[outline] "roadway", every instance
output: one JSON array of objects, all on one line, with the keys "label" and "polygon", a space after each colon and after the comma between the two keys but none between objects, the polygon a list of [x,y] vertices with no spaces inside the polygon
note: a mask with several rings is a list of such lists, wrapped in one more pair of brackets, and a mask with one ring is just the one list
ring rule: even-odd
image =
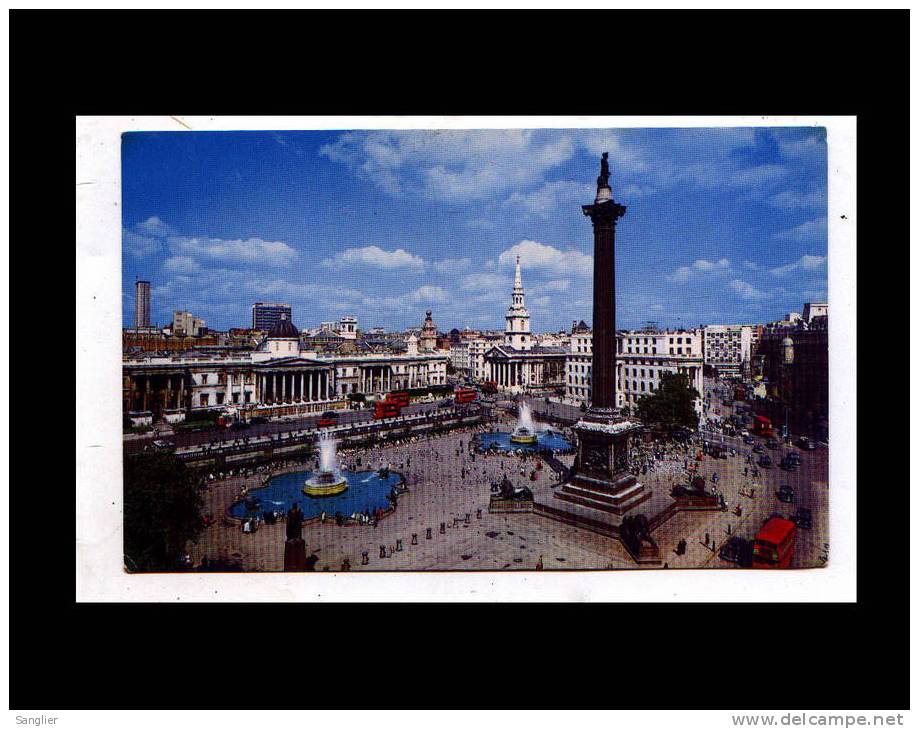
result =
[{"label": "roadway", "polygon": [[[279,434],[315,429],[321,414],[317,413],[308,416],[280,419],[261,424],[253,424],[248,428],[237,430],[221,428],[206,431],[165,434],[158,436],[151,435],[144,438],[136,438],[124,441],[124,454],[139,453],[155,439],[170,443],[178,449],[210,444],[218,446],[247,438],[251,441],[266,436],[275,436]],[[361,410],[338,410],[338,425],[348,425],[374,421],[372,408]],[[407,406],[401,410],[405,416],[416,415],[438,410],[438,401],[431,403],[423,403]]]}]

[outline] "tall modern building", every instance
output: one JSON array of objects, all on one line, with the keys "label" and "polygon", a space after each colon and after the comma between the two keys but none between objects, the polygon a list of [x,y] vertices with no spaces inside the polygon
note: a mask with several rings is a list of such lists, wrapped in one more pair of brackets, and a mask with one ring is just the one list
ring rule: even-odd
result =
[{"label": "tall modern building", "polygon": [[284,318],[289,321],[292,321],[292,309],[289,304],[264,302],[256,302],[252,307],[252,328],[259,330],[270,331],[272,327]]},{"label": "tall modern building", "polygon": [[138,280],[135,284],[135,313],[134,324],[135,328],[145,328],[150,327],[151,295],[150,281]]}]

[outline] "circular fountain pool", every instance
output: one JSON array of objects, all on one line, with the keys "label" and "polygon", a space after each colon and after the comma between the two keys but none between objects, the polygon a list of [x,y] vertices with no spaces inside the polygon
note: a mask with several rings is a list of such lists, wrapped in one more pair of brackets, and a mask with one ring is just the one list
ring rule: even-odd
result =
[{"label": "circular fountain pool", "polygon": [[478,447],[479,451],[496,450],[504,452],[520,450],[524,452],[531,452],[545,450],[566,452],[572,448],[572,444],[560,434],[554,431],[548,430],[536,433],[535,443],[523,443],[514,441],[512,433],[505,432],[483,433],[478,436]]},{"label": "circular fountain pool", "polygon": [[348,488],[338,495],[312,497],[304,496],[303,489],[305,481],[315,476],[313,471],[298,471],[273,476],[264,487],[250,491],[249,497],[257,500],[255,508],[249,508],[244,501],[232,506],[229,512],[231,516],[238,518],[259,515],[266,511],[288,511],[294,502],[298,503],[306,519],[317,517],[324,511],[329,517],[338,512],[348,516],[356,512],[372,512],[379,508],[389,508],[388,496],[393,488],[401,484],[403,480],[402,475],[392,471],[386,476],[380,476],[376,471],[342,471],[340,475],[348,481]]}]

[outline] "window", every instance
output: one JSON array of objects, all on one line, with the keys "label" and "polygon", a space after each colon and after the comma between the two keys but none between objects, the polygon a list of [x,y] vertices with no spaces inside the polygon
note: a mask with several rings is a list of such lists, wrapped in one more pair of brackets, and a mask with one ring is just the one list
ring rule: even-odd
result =
[{"label": "window", "polygon": [[209,402],[209,394],[205,393],[200,395],[200,404],[203,408],[204,407],[208,406]]},{"label": "window", "polygon": [[208,379],[208,375],[206,374],[202,374],[201,377],[201,383],[203,384],[207,384]]},{"label": "window", "polygon": [[219,405],[223,404],[224,398],[224,394],[223,392],[220,392],[216,393],[216,403]]}]

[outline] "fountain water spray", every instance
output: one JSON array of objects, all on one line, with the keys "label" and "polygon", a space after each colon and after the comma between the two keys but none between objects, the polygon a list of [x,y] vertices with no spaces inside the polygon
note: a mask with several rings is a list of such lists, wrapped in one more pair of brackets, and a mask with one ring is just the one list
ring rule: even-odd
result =
[{"label": "fountain water spray", "polygon": [[532,416],[530,408],[526,401],[521,401],[518,407],[518,423],[511,435],[510,442],[525,444],[533,444],[537,442],[536,429]]},{"label": "fountain water spray", "polygon": [[302,492],[309,496],[327,496],[339,494],[348,489],[348,482],[340,473],[337,461],[337,441],[325,433],[319,440],[320,459],[319,472],[305,482]]}]

